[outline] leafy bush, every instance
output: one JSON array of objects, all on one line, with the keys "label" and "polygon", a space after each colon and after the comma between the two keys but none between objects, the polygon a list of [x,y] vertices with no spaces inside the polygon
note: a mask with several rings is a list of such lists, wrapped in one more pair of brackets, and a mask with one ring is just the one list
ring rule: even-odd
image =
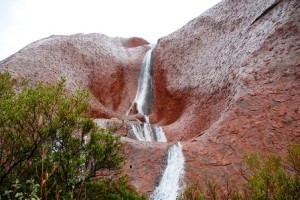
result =
[{"label": "leafy bush", "polygon": [[109,180],[101,180],[95,181],[88,183],[86,191],[83,198],[85,198],[91,200],[105,200],[109,199],[118,200],[146,200],[146,197],[142,195],[138,195],[133,188],[129,187],[128,184],[128,176],[124,176],[115,181]]},{"label": "leafy bush", "polygon": [[201,187],[200,184],[190,184],[185,190],[182,199],[191,200],[214,199],[288,199],[300,199],[300,143],[297,142],[290,145],[287,152],[288,152],[284,157],[277,154],[269,154],[255,153],[244,156],[244,162],[248,165],[249,171],[249,175],[242,191],[240,191],[236,188],[232,186],[226,186],[231,189],[228,191],[222,191],[217,183],[207,182],[205,187]]},{"label": "leafy bush", "polygon": [[39,198],[37,194],[38,194],[38,190],[39,186],[33,179],[28,180],[24,185],[24,183],[20,183],[18,179],[17,178],[11,187],[10,190],[6,190],[5,192],[1,194],[0,199],[3,197],[4,198],[9,200],[18,199],[25,199],[38,200]]},{"label": "leafy bush", "polygon": [[203,191],[202,191],[200,186],[199,185],[199,184],[194,183],[190,183],[187,188],[185,188],[183,195],[183,199],[186,200],[184,199],[193,200],[202,200],[206,199],[204,193],[203,195]]},{"label": "leafy bush", "polygon": [[[36,199],[40,198],[45,199],[76,199],[82,196],[82,191],[86,191],[87,186],[92,187],[95,182],[96,171],[106,169],[119,169],[122,165],[124,160],[123,155],[123,145],[120,141],[120,138],[111,134],[108,130],[98,128],[93,121],[93,120],[85,115],[88,108],[87,98],[87,93],[83,91],[79,91],[72,95],[69,95],[64,87],[64,79],[58,85],[44,85],[40,82],[34,87],[30,87],[25,82],[19,83],[11,78],[12,77],[6,72],[0,74],[0,197],[7,199]],[[104,180],[105,184],[126,187],[127,182],[115,185],[115,182]],[[135,193],[133,189],[127,190],[130,192]]]}]

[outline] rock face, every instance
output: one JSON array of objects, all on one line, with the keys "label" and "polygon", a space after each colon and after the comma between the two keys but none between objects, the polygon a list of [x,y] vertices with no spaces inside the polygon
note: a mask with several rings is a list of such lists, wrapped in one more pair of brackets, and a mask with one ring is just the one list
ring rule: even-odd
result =
[{"label": "rock face", "polygon": [[[185,180],[205,183],[205,179],[223,182],[230,178],[237,186],[243,182],[241,171],[246,167],[241,164],[243,154],[252,151],[283,152],[289,143],[300,138],[300,0],[225,0],[172,34],[160,39],[153,51],[153,76],[154,96],[150,122],[162,126],[170,143],[154,143],[140,142],[124,137],[127,160],[123,171],[131,176],[131,183],[138,191],[150,194],[158,183],[165,165],[168,147],[174,142],[180,140],[184,150],[185,160]],[[149,48],[145,40],[138,38],[125,39],[108,37],[100,34],[79,35],[69,36],[54,36],[35,42],[0,63],[0,71],[5,70],[11,71],[16,78],[25,77],[32,79],[32,83],[39,79],[47,83],[57,82],[61,76],[66,77],[68,88],[72,91],[79,87],[90,89],[94,97],[92,114],[96,117],[108,118],[113,117],[123,118],[135,97],[140,69],[144,54]],[[126,119],[137,117],[133,115]]]},{"label": "rock face", "polygon": [[158,184],[162,175],[163,171],[165,167],[167,157],[168,143],[146,142],[142,142],[126,138],[122,141],[124,141],[126,145],[125,151],[127,159],[124,167],[123,168],[124,173],[128,174],[130,178],[132,185],[140,192],[150,195]]},{"label": "rock face", "polygon": [[154,64],[154,105],[150,121],[162,125],[168,139],[172,141],[182,140],[186,158],[186,179],[203,182],[208,179],[224,181],[227,177],[240,184],[242,179],[240,171],[242,154],[251,151],[282,152],[290,142],[300,138],[300,1],[296,0],[251,0],[243,1],[225,0],[172,34],[160,40],[153,52]]},{"label": "rock face", "polygon": [[140,68],[145,52],[150,48],[146,46],[148,42],[140,38],[131,38],[127,39],[121,38],[111,38],[101,34],[78,34],[70,36],[53,36],[34,42],[15,54],[0,63],[0,71],[7,70],[11,72],[15,78],[19,78],[24,77],[30,79],[33,84],[38,80],[42,80],[45,83],[57,83],[63,76],[66,80],[66,86],[70,91],[74,91],[78,89],[89,89],[94,97],[91,101],[93,106],[92,114],[96,117],[105,117],[103,118],[117,117],[121,118],[130,106],[135,96]]}]

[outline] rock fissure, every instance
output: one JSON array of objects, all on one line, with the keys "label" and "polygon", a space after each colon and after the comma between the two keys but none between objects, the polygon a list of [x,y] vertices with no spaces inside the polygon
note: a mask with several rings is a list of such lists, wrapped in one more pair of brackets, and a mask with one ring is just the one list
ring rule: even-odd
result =
[{"label": "rock fissure", "polygon": [[263,13],[258,16],[251,24],[252,25],[267,14],[268,13],[277,6],[280,5],[278,4],[284,0],[278,0],[276,1],[265,10],[264,9]]}]

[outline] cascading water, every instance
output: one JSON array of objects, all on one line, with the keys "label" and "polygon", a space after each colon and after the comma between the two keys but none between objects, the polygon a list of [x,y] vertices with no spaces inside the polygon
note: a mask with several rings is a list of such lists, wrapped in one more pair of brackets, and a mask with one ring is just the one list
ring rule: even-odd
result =
[{"label": "cascading water", "polygon": [[140,78],[139,79],[137,94],[135,98],[135,101],[137,105],[137,108],[138,112],[144,116],[148,116],[149,115],[151,110],[152,92],[153,85],[152,84],[152,53],[154,46],[153,44],[146,54],[143,61]]},{"label": "cascading water", "polygon": [[140,141],[146,141],[145,137],[140,133],[143,131],[140,125],[139,124],[135,124],[131,123],[132,132],[135,138],[136,139]]},{"label": "cascading water", "polygon": [[133,138],[140,141],[148,141],[148,142],[152,141],[163,142],[167,142],[167,140],[164,133],[162,128],[154,124],[144,123],[143,124],[138,122],[130,122],[131,129],[129,133],[129,137]]},{"label": "cascading water", "polygon": [[144,58],[141,70],[141,74],[139,79],[138,86],[137,94],[134,101],[136,103],[138,112],[144,116],[145,122],[143,125],[143,130],[137,125],[133,123],[131,125],[132,130],[137,140],[146,141],[150,141],[167,142],[166,138],[162,128],[155,125],[150,124],[149,119],[149,115],[151,111],[152,99],[153,86],[152,85],[152,52],[155,45],[151,45],[151,47],[146,54]]},{"label": "cascading water", "polygon": [[152,125],[152,129],[153,127],[155,134],[156,132],[155,137],[156,135],[156,141],[161,142],[167,142],[167,140],[165,134],[163,130],[160,126],[156,125]]},{"label": "cascading water", "polygon": [[183,176],[184,172],[184,157],[182,151],[181,143],[179,142],[170,147],[168,151],[167,165],[160,182],[159,184],[153,193],[150,198],[152,200],[176,200],[176,197],[177,199],[180,188],[180,178]]},{"label": "cascading water", "polygon": [[148,116],[144,116],[146,122],[143,124],[144,129],[144,133],[146,140],[146,141],[150,141],[154,140],[151,138],[154,138],[150,136],[154,134],[151,133],[153,133],[151,129],[151,126],[149,122],[149,118]]},{"label": "cascading water", "polygon": [[[134,138],[141,141],[149,141],[168,142],[162,128],[154,124],[150,124],[149,117],[151,110],[153,86],[152,83],[152,51],[155,46],[151,46],[151,48],[146,54],[143,63],[136,96],[134,102],[136,104],[138,113],[143,115],[145,119],[145,123],[133,122],[130,123],[131,127],[131,131]],[[151,200],[176,200],[180,191],[180,180],[184,173],[184,158],[181,143],[179,142],[170,147],[168,151],[167,164],[164,172],[160,182],[153,193],[150,197]]]}]

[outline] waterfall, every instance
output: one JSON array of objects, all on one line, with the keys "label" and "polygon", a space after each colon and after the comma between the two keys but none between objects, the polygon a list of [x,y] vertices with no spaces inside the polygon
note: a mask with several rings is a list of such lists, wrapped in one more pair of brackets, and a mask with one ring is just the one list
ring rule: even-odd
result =
[{"label": "waterfall", "polygon": [[[136,96],[134,101],[131,107],[128,112],[129,113],[133,106],[136,104],[138,113],[144,116],[145,123],[135,122],[130,122],[131,129],[129,132],[128,136],[141,141],[146,141],[150,142],[153,141],[164,142],[168,142],[164,132],[162,128],[154,124],[150,124],[149,117],[151,110],[153,92],[152,77],[152,53],[154,46],[151,46],[151,48],[146,54],[144,58],[140,76],[138,84],[138,88]],[[174,144],[168,149],[167,164],[162,176],[159,184],[156,188],[153,193],[150,197],[151,200],[176,200],[181,190],[180,185],[181,187],[180,181],[184,173],[184,158],[181,143],[179,142]]]},{"label": "waterfall", "polygon": [[153,87],[152,82],[152,53],[154,46],[153,44],[146,54],[144,58],[141,70],[141,74],[139,79],[138,86],[137,94],[135,98],[135,101],[137,105],[137,108],[138,112],[144,116],[148,116],[150,114],[151,108]]},{"label": "waterfall", "polygon": [[148,141],[148,142],[152,141],[163,142],[167,142],[167,140],[165,136],[165,134],[162,128],[157,125],[148,123],[130,122],[130,125],[131,129],[129,132],[129,137],[141,141]]},{"label": "waterfall", "polygon": [[132,132],[135,138],[136,139],[140,141],[146,141],[146,140],[142,133],[143,130],[141,130],[141,126],[140,125],[131,123],[131,126]]},{"label": "waterfall", "polygon": [[159,184],[156,188],[153,193],[150,197],[151,200],[176,200],[177,197],[180,190],[180,178],[183,176],[184,172],[184,158],[182,150],[182,147],[180,142],[178,142],[170,147],[168,151],[168,153],[167,164],[164,172]]},{"label": "waterfall", "polygon": [[137,111],[144,116],[145,122],[142,129],[141,129],[140,125],[137,125],[131,122],[131,129],[136,139],[142,141],[151,141],[166,142],[167,140],[162,128],[156,125],[151,125],[149,119],[149,115],[151,112],[152,98],[153,92],[152,77],[152,52],[155,45],[151,45],[151,47],[148,51],[144,57],[139,80],[137,93],[134,101],[137,106]]},{"label": "waterfall", "polygon": [[152,127],[152,131],[154,129],[155,134],[156,138],[156,141],[161,142],[167,142],[167,140],[165,134],[163,130],[160,126],[156,125],[153,125]]}]

